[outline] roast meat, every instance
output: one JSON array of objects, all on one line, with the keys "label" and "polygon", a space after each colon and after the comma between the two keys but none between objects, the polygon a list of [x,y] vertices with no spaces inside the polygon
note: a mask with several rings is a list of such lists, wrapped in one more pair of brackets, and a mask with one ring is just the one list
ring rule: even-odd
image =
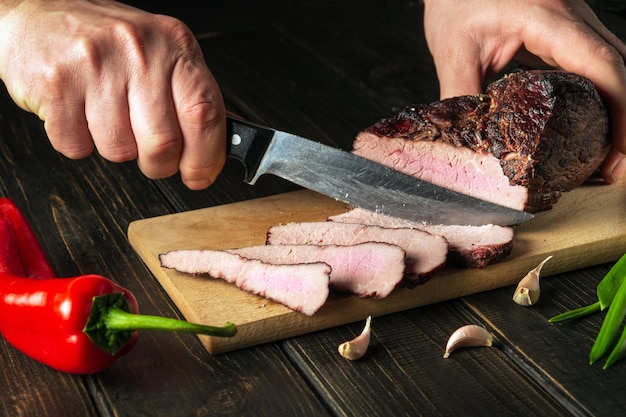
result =
[{"label": "roast meat", "polygon": [[427,105],[409,106],[397,115],[380,121],[358,135],[353,146],[354,153],[424,180],[495,203],[532,212],[548,209],[560,198],[561,192],[570,190],[581,184],[596,170],[610,149],[609,119],[606,107],[592,83],[587,79],[571,73],[552,70],[530,70],[514,72],[490,84],[484,94],[450,98]]}]

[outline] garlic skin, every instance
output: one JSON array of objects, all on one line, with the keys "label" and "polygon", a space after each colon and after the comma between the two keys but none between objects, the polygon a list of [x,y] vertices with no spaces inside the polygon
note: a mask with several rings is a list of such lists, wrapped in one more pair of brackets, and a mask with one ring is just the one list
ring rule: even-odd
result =
[{"label": "garlic skin", "polygon": [[350,341],[344,342],[338,346],[338,351],[341,356],[349,360],[357,360],[364,356],[368,348],[370,342],[371,326],[371,316],[368,316],[365,326],[360,335]]},{"label": "garlic skin", "polygon": [[530,306],[534,305],[538,302],[540,294],[540,285],[539,281],[541,269],[545,263],[553,257],[552,255],[545,259],[536,267],[530,271],[528,273],[518,284],[513,296],[513,301],[522,306]]},{"label": "garlic skin", "polygon": [[457,329],[450,337],[447,343],[443,358],[448,358],[453,351],[459,348],[468,347],[491,347],[493,342],[493,336],[488,330],[481,326],[475,325],[466,325]]}]

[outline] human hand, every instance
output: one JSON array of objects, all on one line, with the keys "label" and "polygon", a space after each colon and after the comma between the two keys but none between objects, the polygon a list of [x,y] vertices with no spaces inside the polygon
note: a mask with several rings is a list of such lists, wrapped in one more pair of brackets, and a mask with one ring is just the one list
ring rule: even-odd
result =
[{"label": "human hand", "polygon": [[601,166],[601,173],[605,181],[611,183],[621,178],[626,172],[626,68],[624,62],[626,58],[626,45],[604,26],[583,0],[425,0],[424,24],[426,39],[434,59],[440,84],[440,98],[481,93],[484,79],[503,70],[510,61],[517,57],[530,64],[537,60],[556,68],[584,76],[592,81],[608,107],[612,125],[613,148]]},{"label": "human hand", "polygon": [[224,104],[218,85],[207,67],[199,46],[188,27],[172,17],[151,14],[111,0],[0,0],[0,76],[13,100],[22,108],[36,114],[42,119],[51,144],[59,152],[70,158],[82,158],[91,154],[95,146],[102,157],[114,162],[136,160],[140,169],[147,177],[155,179],[168,177],[180,170],[182,181],[191,189],[206,189],[215,179],[225,163],[226,132]]}]

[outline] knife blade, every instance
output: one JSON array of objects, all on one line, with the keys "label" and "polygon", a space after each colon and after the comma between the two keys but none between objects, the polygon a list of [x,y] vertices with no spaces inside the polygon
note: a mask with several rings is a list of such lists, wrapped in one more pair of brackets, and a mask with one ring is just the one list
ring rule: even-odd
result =
[{"label": "knife blade", "polygon": [[532,214],[491,203],[444,188],[413,177],[367,159],[302,137],[227,116],[228,140],[228,156],[240,160],[245,168],[245,182],[253,186],[261,175],[270,174],[280,177],[298,185],[346,203],[376,212],[413,221],[419,221],[435,224],[462,225],[478,225],[493,224],[505,226],[516,225],[533,218]]}]

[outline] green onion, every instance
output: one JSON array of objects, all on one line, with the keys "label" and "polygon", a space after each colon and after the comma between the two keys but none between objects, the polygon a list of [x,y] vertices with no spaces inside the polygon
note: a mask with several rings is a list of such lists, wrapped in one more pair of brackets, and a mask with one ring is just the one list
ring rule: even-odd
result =
[{"label": "green onion", "polygon": [[619,340],[603,366],[603,369],[608,369],[613,363],[617,361],[622,354],[626,351],[626,333],[624,330]]},{"label": "green onion", "polygon": [[626,315],[626,280],[622,280],[622,282],[611,302],[609,310],[603,322],[590,353],[589,359],[591,365],[605,355],[616,337],[620,326]]},{"label": "green onion", "polygon": [[554,323],[561,322],[569,320],[582,318],[591,314],[597,312],[601,311],[601,305],[600,300],[590,305],[573,310],[568,311],[559,314],[552,317],[548,320],[550,323]]},{"label": "green onion", "polygon": [[623,281],[626,276],[626,253],[620,259],[610,270],[598,285],[596,290],[598,298],[601,304],[601,310],[607,309],[611,303]]},{"label": "green onion", "polygon": [[[589,357],[590,364],[592,364],[607,354],[611,346],[617,337],[620,327],[626,316],[626,253],[610,270],[597,286],[596,291],[598,301],[590,305],[556,315],[547,321],[554,323],[574,319],[579,319],[599,311],[609,308],[600,330],[591,349]],[[626,332],[623,332],[617,343],[611,352],[603,367],[605,369],[611,366],[626,350]]]}]

